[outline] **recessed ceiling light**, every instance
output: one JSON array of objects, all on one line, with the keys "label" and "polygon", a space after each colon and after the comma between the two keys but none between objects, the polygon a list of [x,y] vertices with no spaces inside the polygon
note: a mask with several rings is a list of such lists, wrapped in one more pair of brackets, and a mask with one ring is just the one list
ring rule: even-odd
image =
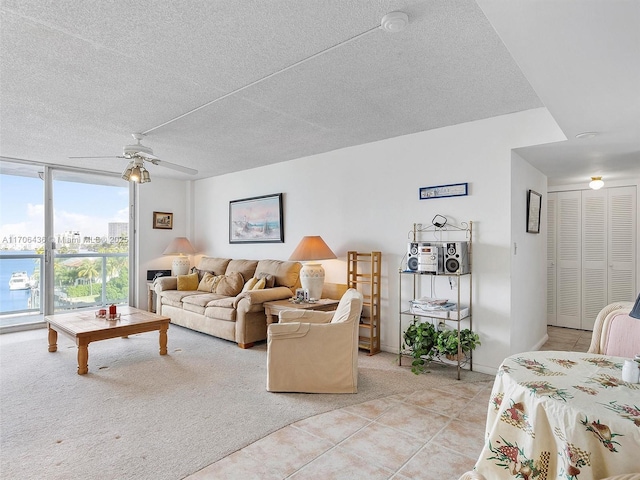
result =
[{"label": "recessed ceiling light", "polygon": [[575,138],[580,139],[592,138],[597,136],[599,134],[596,132],[584,132],[576,135]]}]

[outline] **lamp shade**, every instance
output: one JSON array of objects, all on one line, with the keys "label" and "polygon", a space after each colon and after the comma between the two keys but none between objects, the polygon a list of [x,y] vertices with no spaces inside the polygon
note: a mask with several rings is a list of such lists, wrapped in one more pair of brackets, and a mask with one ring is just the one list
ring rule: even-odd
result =
[{"label": "lamp shade", "polygon": [[308,293],[309,300],[313,301],[321,298],[325,274],[323,267],[318,262],[319,260],[334,259],[337,257],[320,236],[306,236],[305,235],[288,260],[306,262],[300,271],[300,279],[301,285]]},{"label": "lamp shade", "polygon": [[177,255],[192,254],[196,253],[194,248],[186,237],[176,237],[168,246],[163,253],[165,255]]},{"label": "lamp shade", "polygon": [[195,254],[195,250],[189,241],[186,237],[176,237],[168,246],[163,253],[165,255],[180,255],[174,259],[172,263],[172,275],[176,276],[188,274],[190,266],[190,261],[185,255]]},{"label": "lamp shade", "polygon": [[331,259],[336,259],[337,257],[320,236],[304,236],[288,260],[297,261],[307,261]]}]

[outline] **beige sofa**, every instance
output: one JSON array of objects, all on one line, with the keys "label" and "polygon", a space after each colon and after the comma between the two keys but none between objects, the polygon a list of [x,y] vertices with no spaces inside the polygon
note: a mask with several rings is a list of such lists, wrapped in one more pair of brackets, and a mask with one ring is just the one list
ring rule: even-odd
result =
[{"label": "beige sofa", "polygon": [[[267,339],[267,323],[263,302],[285,299],[293,296],[296,288],[300,287],[299,274],[302,265],[298,262],[274,260],[243,260],[223,258],[203,257],[196,269],[200,279],[204,278],[206,273],[210,274],[207,278],[211,279],[211,275],[222,279],[218,285],[224,282],[225,277],[231,280],[242,277],[243,283],[259,277],[267,278],[274,283],[273,287],[256,290],[243,291],[234,295],[228,295],[229,291],[205,291],[192,288],[187,290],[178,290],[178,277],[159,277],[153,285],[157,296],[156,312],[171,318],[171,322],[200,332],[235,342],[242,348],[251,348],[255,342]],[[181,285],[185,278],[181,278]]]}]

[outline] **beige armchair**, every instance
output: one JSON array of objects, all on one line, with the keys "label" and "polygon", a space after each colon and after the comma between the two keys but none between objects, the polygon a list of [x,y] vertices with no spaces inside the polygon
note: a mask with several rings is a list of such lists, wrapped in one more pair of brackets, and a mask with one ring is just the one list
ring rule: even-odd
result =
[{"label": "beige armchair", "polygon": [[286,310],[279,313],[279,323],[269,324],[267,343],[267,390],[273,392],[340,393],[356,393],[358,372],[358,328],[363,300],[362,296],[356,289],[350,289],[345,292],[334,312],[327,312],[307,310]]}]

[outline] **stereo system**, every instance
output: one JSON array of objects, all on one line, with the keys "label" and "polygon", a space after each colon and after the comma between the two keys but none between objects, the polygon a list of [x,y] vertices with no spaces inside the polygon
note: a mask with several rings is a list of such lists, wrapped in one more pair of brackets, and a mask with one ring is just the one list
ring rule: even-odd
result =
[{"label": "stereo system", "polygon": [[411,242],[408,244],[407,263],[407,267],[408,271],[423,272],[437,274],[465,274],[470,273],[468,242]]}]

